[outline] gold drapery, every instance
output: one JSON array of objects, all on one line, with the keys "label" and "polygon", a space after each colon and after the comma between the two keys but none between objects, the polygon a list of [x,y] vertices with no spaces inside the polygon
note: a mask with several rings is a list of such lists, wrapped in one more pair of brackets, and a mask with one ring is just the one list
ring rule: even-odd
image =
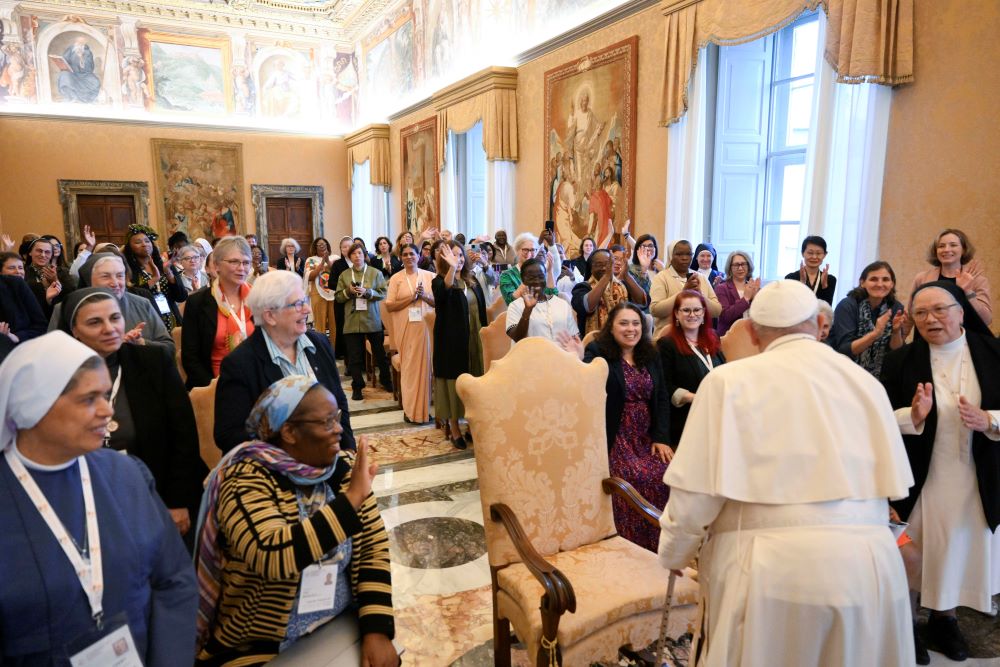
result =
[{"label": "gold drapery", "polygon": [[438,120],[438,167],[444,169],[448,130],[458,133],[469,131],[480,120],[483,125],[483,146],[488,160],[516,161],[518,157],[517,114],[516,97],[517,69],[505,67],[491,67],[448,87],[433,95],[432,99]]},{"label": "gold drapery", "polygon": [[729,45],[748,42],[772,33],[791,23],[803,12],[822,7],[828,16],[824,51],[826,59],[836,72],[836,80],[841,83],[876,83],[892,86],[913,81],[913,0],[738,0],[662,0],[661,8],[666,17],[665,72],[661,104],[661,125],[667,126],[679,120],[687,110],[687,89],[700,49],[708,44]]},{"label": "gold drapery", "polygon": [[381,185],[388,188],[391,184],[390,150],[389,139],[389,126],[385,124],[372,124],[346,136],[345,141],[347,148],[348,168],[347,172],[348,188],[352,188],[353,178],[353,168],[355,164],[362,164],[367,160],[371,160],[370,181],[371,185]]}]

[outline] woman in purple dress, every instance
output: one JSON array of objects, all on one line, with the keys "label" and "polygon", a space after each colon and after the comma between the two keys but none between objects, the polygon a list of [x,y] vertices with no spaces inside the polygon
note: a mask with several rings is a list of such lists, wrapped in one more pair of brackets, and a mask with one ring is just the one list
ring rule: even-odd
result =
[{"label": "woman in purple dress", "polygon": [[[644,316],[635,304],[623,301],[611,310],[607,321],[595,340],[584,349],[578,339],[562,340],[565,348],[578,352],[586,363],[597,357],[605,358],[609,366],[607,385],[606,426],[610,463],[610,473],[627,481],[647,500],[661,510],[668,500],[669,490],[661,481],[674,451],[669,443],[669,396],[658,354],[644,325]],[[616,527],[620,535],[654,553],[658,547],[659,528],[650,524],[616,495],[612,501]]]}]

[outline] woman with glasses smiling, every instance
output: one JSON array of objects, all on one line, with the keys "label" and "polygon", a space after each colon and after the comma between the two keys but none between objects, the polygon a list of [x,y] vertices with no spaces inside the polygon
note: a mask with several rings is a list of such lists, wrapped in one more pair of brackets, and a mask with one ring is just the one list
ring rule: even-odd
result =
[{"label": "woman with glasses smiling", "polygon": [[725,362],[721,352],[719,339],[712,327],[710,318],[706,317],[707,303],[702,293],[692,290],[684,290],[675,299],[671,318],[673,325],[657,342],[670,401],[670,440],[675,449],[681,438],[691,404],[701,382],[712,370]]},{"label": "woman with glasses smiling", "polygon": [[194,292],[207,286],[210,281],[209,277],[203,269],[204,263],[204,259],[197,246],[191,245],[186,245],[180,249],[177,255],[177,260],[182,268],[180,278],[185,288],[190,292]]},{"label": "woman with glasses smiling", "polygon": [[786,274],[785,279],[794,280],[804,283],[808,287],[813,290],[817,297],[832,305],[832,301],[836,290],[836,278],[829,274],[829,264],[823,264],[827,254],[827,245],[825,239],[819,236],[807,236],[803,241],[801,247],[803,261],[801,262],[799,270]]},{"label": "woman with glasses smiling", "polygon": [[311,309],[301,281],[294,272],[272,271],[260,276],[247,298],[247,304],[253,313],[256,328],[246,341],[222,361],[216,393],[215,442],[222,451],[227,451],[248,439],[245,422],[257,398],[274,382],[291,375],[313,376],[331,392],[341,407],[342,448],[353,449],[355,444],[347,402],[330,339],[322,333],[308,328],[307,324]]},{"label": "woman with glasses smiling", "polygon": [[226,237],[218,242],[213,252],[217,274],[209,289],[202,290],[189,297],[183,329],[181,357],[187,377],[187,388],[209,385],[214,377],[218,377],[221,361],[254,331],[254,324],[246,300],[251,288],[246,281],[252,267],[251,252],[248,242],[243,237]]},{"label": "woman with glasses smiling", "polygon": [[754,265],[749,253],[738,250],[730,252],[725,265],[725,271],[726,279],[714,288],[722,310],[718,319],[717,332],[719,336],[724,335],[736,321],[745,317],[753,299],[762,286],[759,278],[753,279]]}]

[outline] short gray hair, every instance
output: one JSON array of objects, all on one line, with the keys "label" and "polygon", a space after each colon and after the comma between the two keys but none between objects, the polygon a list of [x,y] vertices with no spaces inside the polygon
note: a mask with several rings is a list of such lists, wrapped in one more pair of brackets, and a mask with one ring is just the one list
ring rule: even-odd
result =
[{"label": "short gray hair", "polygon": [[96,260],[91,268],[91,274],[97,271],[102,264],[109,262],[115,262],[120,265],[123,271],[126,270],[125,263],[122,257],[110,253],[102,255]]},{"label": "short gray hair", "polygon": [[734,257],[738,256],[742,257],[746,260],[748,272],[747,275],[747,279],[753,278],[754,266],[753,261],[749,253],[741,250],[733,250],[727,258],[724,270],[726,277],[732,279],[732,264]]},{"label": "short gray hair", "polygon": [[832,306],[824,300],[818,298],[818,314],[823,315],[826,321],[832,323],[833,319],[834,313]]},{"label": "short gray hair", "polygon": [[302,278],[292,271],[270,271],[257,277],[247,297],[246,304],[252,312],[255,325],[260,326],[264,324],[263,313],[267,310],[274,310],[285,306],[289,295],[296,287],[303,288]]},{"label": "short gray hair", "polygon": [[529,232],[525,232],[518,235],[515,239],[513,245],[515,252],[519,252],[520,248],[527,243],[530,243],[537,246],[538,240],[536,236]]},{"label": "short gray hair", "polygon": [[279,251],[280,256],[284,256],[286,252],[286,247],[291,244],[295,249],[295,253],[297,254],[301,251],[301,247],[299,243],[293,238],[288,237],[282,240],[280,244]]},{"label": "short gray hair", "polygon": [[224,260],[232,254],[238,252],[248,259],[252,259],[251,250],[249,244],[244,237],[237,236],[228,236],[219,240],[216,244],[213,250],[213,254],[220,260]]},{"label": "short gray hair", "polygon": [[186,253],[191,252],[195,253],[200,259],[204,260],[206,256],[203,249],[200,245],[196,244],[189,244],[180,248],[177,254],[178,258]]}]

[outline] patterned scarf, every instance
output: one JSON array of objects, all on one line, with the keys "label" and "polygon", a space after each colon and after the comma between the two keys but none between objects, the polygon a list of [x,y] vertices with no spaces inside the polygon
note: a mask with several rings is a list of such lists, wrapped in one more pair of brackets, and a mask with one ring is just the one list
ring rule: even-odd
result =
[{"label": "patterned scarf", "polygon": [[[197,617],[198,647],[199,652],[209,639],[221,593],[221,576],[224,565],[224,555],[219,542],[219,528],[217,510],[219,491],[229,470],[241,461],[252,460],[261,464],[271,471],[280,473],[299,486],[315,486],[323,483],[332,476],[336,468],[337,459],[327,468],[315,468],[304,464],[291,457],[281,448],[262,441],[252,441],[243,444],[228,453],[209,475],[198,516],[195,561],[199,592],[199,607]],[[325,500],[325,495],[313,493],[309,505],[312,510],[313,499]]]},{"label": "patterned scarf", "polygon": [[254,329],[251,318],[252,314],[246,304],[246,298],[251,288],[247,283],[240,284],[240,301],[243,305],[243,309],[245,320],[246,336],[240,329],[231,306],[224,297],[218,279],[211,283],[211,294],[215,298],[219,311],[225,319],[226,325],[226,335],[225,339],[228,351],[234,350]]},{"label": "patterned scarf", "polygon": [[[601,300],[594,312],[587,316],[584,335],[592,331],[602,329],[607,319],[609,312],[620,302],[628,300],[628,294],[627,289],[624,284],[613,279],[602,296]],[[588,281],[593,289],[599,281],[592,276]]]},{"label": "patterned scarf", "polygon": [[[889,349],[889,343],[892,333],[892,321],[891,317],[881,336],[859,355],[858,364],[879,379],[884,359]],[[878,315],[873,313],[871,305],[867,298],[862,298],[859,303],[859,312],[856,333],[857,339],[874,330]],[[883,313],[880,306],[879,314]]]}]

